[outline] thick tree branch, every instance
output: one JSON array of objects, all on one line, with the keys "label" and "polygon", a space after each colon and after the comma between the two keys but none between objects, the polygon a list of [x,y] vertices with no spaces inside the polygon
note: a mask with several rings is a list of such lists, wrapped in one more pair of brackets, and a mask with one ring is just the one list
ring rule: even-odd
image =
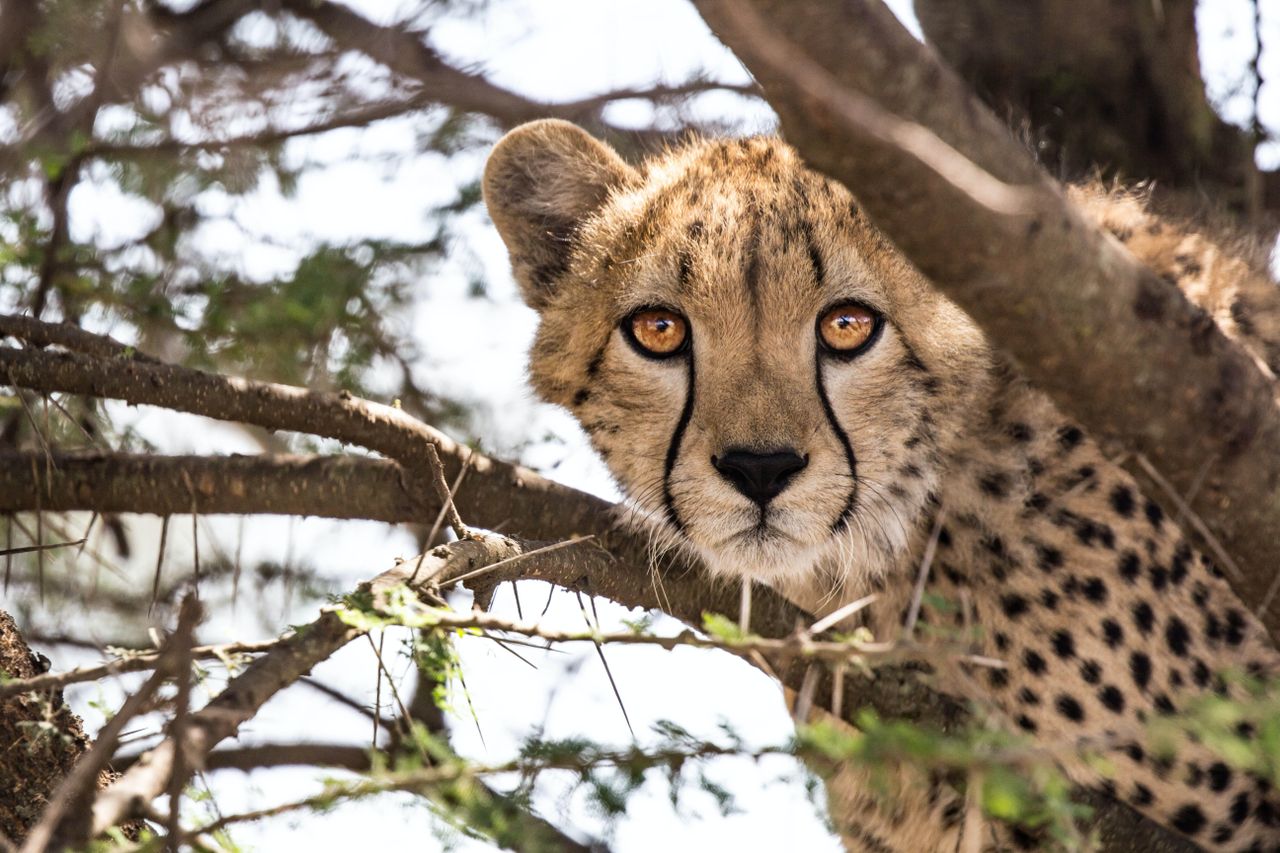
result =
[{"label": "thick tree branch", "polygon": [[202,514],[272,514],[383,521],[391,523],[426,523],[439,509],[435,502],[415,503],[404,486],[405,470],[395,462],[364,456],[159,456],[93,452],[72,453],[0,452],[0,513],[35,510],[34,495],[40,490],[40,509],[55,512],[80,510],[168,515],[189,514],[194,493]]},{"label": "thick tree branch", "polygon": [[[472,467],[456,504],[468,523],[491,527],[502,524],[540,538],[557,539],[592,533],[601,547],[583,546],[558,551],[552,558],[512,562],[478,579],[480,588],[515,579],[540,579],[602,595],[627,606],[660,609],[691,625],[700,625],[703,612],[736,613],[738,590],[707,580],[697,567],[674,556],[653,559],[645,537],[616,529],[614,508],[604,501],[547,481],[530,471],[481,457],[394,410],[338,396],[234,379],[119,357],[102,361],[77,354],[0,348],[0,374],[23,386],[109,396],[259,424],[327,435],[394,452],[408,442],[436,442],[451,480],[465,460]],[[903,718],[949,730],[963,723],[967,714],[960,704],[927,688],[909,669],[887,665],[873,679],[845,676],[845,695],[859,698],[843,705],[850,717],[861,707],[872,707],[884,717]],[[255,712],[264,695],[311,668],[299,655],[315,660],[346,639],[339,626],[289,640],[313,645],[288,653],[239,687],[224,718],[219,704],[206,709],[218,720],[231,720],[230,730],[214,729],[220,740]],[[153,506],[141,488],[112,493],[100,475],[89,489],[75,488],[76,476],[84,475],[74,459],[58,456],[50,474],[18,475],[16,468],[0,463],[1,476],[49,476],[39,493],[67,498],[67,508],[93,509],[95,497],[110,493],[121,511],[134,499],[137,507]],[[774,593],[758,588],[753,602],[752,629],[765,636],[784,636],[806,617]],[[233,483],[242,464],[264,477],[275,468],[287,477],[296,463],[307,469],[318,462],[228,457]],[[389,488],[390,463],[355,459],[329,462],[338,473],[346,466]],[[189,505],[190,490],[176,488],[185,459],[155,461],[181,508]],[[800,691],[811,668],[801,660],[776,671],[782,682]],[[1099,808],[1122,826],[1133,827],[1136,816],[1122,805],[1104,801]],[[831,706],[832,678],[822,673],[812,694],[816,706]],[[113,814],[122,814],[138,787],[118,789]],[[87,464],[119,464],[122,472],[143,461],[127,458],[115,463],[95,459]],[[420,500],[429,509],[439,509],[428,488]],[[200,741],[210,747],[217,741],[205,732]],[[413,506],[406,493],[393,502]],[[34,492],[22,491],[34,505]],[[191,731],[206,732],[199,723]]]},{"label": "thick tree branch", "polygon": [[[976,319],[997,346],[1014,355],[1027,375],[1094,435],[1148,456],[1179,491],[1188,492],[1208,458],[1224,499],[1210,503],[1203,496],[1193,505],[1248,574],[1236,589],[1245,600],[1261,601],[1280,557],[1280,487],[1280,422],[1273,381],[1199,309],[1134,259],[1120,244],[1090,227],[1003,126],[927,48],[910,36],[884,6],[874,0],[828,1],[797,5],[779,0],[695,0],[708,22],[753,70],[780,116],[786,136],[812,165],[848,185],[878,225],[926,275]],[[1025,212],[1006,212],[980,203],[948,181],[912,151],[884,142],[883,135],[850,120],[841,103],[844,91],[873,97],[902,119],[920,124],[996,179],[1022,190]],[[1280,604],[1263,616],[1274,636],[1280,628]]]}]

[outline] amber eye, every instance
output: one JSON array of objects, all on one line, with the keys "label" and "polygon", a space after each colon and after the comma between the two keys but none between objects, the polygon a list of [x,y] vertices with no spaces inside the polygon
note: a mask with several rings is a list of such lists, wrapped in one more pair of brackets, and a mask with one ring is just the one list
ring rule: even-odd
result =
[{"label": "amber eye", "polygon": [[831,308],[821,315],[818,321],[817,331],[820,339],[827,349],[833,353],[847,356],[859,353],[873,340],[880,325],[880,318],[875,312],[864,306],[854,303],[845,303]]},{"label": "amber eye", "polygon": [[661,308],[646,308],[638,311],[623,321],[623,327],[634,346],[644,355],[655,358],[665,358],[682,353],[689,339],[688,321],[675,311]]}]

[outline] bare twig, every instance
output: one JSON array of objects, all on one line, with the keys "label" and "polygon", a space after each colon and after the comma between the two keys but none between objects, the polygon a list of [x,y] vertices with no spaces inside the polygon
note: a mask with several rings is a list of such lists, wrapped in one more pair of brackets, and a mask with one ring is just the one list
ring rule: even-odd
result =
[{"label": "bare twig", "polygon": [[912,635],[918,618],[925,589],[943,525],[943,514],[940,510],[935,518],[929,538],[922,556],[914,588],[908,613],[904,623],[903,634],[908,637]]},{"label": "bare twig", "polygon": [[[1187,520],[1201,537],[1214,556],[1236,581],[1242,580],[1244,575],[1240,568],[1223,547],[1221,543],[1201,518],[1187,503],[1172,485],[1161,474],[1146,456],[1140,453],[1135,455],[1135,460],[1149,478],[1162,490],[1181,516]],[[1265,612],[1265,605],[1260,612]]]},{"label": "bare twig", "polygon": [[[10,679],[0,682],[0,699],[23,693],[57,689],[73,684],[99,680],[111,676],[154,669],[162,665],[162,652],[121,649],[121,657],[103,664],[88,666],[57,673],[46,673],[24,679]],[[283,641],[277,639],[265,641],[198,646],[191,648],[192,659],[201,660],[215,659],[228,660],[238,655],[262,653],[271,650]]]},{"label": "bare twig", "polygon": [[448,522],[455,535],[460,539],[467,538],[469,532],[462,520],[453,502],[452,494],[445,478],[443,466],[438,453],[434,445],[428,444],[425,449],[430,468],[426,473],[443,507],[443,511]]}]

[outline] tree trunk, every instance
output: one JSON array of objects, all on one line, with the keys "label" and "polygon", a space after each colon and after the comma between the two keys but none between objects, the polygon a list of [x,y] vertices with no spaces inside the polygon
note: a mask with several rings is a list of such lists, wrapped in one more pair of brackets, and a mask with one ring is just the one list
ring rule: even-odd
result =
[{"label": "tree trunk", "polygon": [[993,110],[1033,142],[1044,164],[1070,181],[1099,173],[1129,181],[1154,179],[1160,187],[1192,189],[1237,212],[1256,212],[1264,202],[1254,161],[1252,133],[1223,122],[1209,103],[1200,74],[1194,0],[1166,0],[1162,3],[1115,3],[1108,0],[1024,0],[1015,4],[996,0],[915,0],[914,7],[927,40]]},{"label": "tree trunk", "polygon": [[[80,721],[64,702],[60,691],[42,694],[20,694],[0,701],[0,776],[0,834],[12,841],[20,841],[39,818],[50,796],[76,761],[91,746]],[[7,678],[28,678],[47,670],[48,662],[33,653],[21,636],[14,621],[7,613],[0,611],[0,671]],[[116,778],[114,773],[104,772],[99,779],[100,788]]]}]

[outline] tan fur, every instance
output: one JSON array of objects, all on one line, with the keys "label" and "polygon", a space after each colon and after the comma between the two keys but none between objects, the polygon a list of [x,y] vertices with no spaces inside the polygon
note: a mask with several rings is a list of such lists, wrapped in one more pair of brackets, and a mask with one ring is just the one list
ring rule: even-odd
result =
[{"label": "tan fur", "polygon": [[[775,138],[693,141],[632,170],[572,124],[539,122],[514,131],[494,151],[485,173],[485,199],[509,249],[523,293],[542,315],[529,370],[539,394],[572,410],[660,545],[687,549],[720,575],[768,582],[815,613],[875,590],[882,596],[863,616],[882,637],[898,631],[924,545],[937,518],[943,531],[930,590],[967,608],[963,614],[921,610],[935,634],[973,622],[972,651],[1008,661],[1008,670],[939,673],[944,690],[979,699],[1011,728],[1049,740],[1100,738],[1120,772],[1111,780],[1083,761],[1067,761],[1067,771],[1081,784],[1096,785],[1213,849],[1280,848],[1280,817],[1274,793],[1196,743],[1183,744],[1171,764],[1152,761],[1145,723],[1206,693],[1233,694],[1218,675],[1244,667],[1266,676],[1280,669],[1264,631],[1213,569],[1126,474],[994,354],[973,322],[926,282],[868,222],[844,188],[805,169],[793,151]],[[1085,211],[1199,304],[1273,370],[1279,330],[1267,279],[1208,238],[1155,219],[1136,197],[1087,188],[1072,191]],[[885,814],[841,783],[836,800],[867,812],[844,836],[851,849],[915,851],[922,843],[955,845],[954,801],[913,793]],[[794,449],[808,465],[762,511],[719,474],[711,460],[727,448]],[[882,334],[865,353],[845,362],[818,350],[814,323],[824,309],[845,299],[870,305],[886,318]],[[632,348],[618,326],[634,310],[656,305],[687,316],[693,338],[689,355],[654,362]]]}]

